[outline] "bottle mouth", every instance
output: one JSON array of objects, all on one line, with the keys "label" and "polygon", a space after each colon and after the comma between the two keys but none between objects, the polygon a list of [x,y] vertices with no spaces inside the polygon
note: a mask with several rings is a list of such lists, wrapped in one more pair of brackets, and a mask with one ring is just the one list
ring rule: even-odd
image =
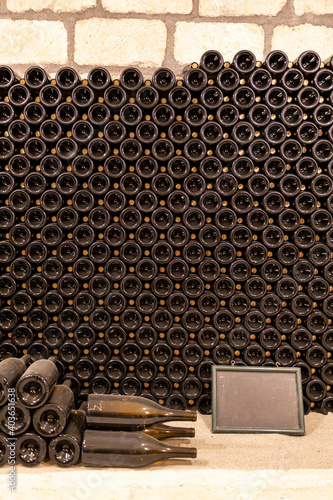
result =
[{"label": "bottle mouth", "polygon": [[15,404],[15,414],[14,419],[15,417],[14,425],[9,430],[9,413],[6,405],[2,410],[5,408],[6,411],[0,413],[1,417],[1,426],[3,431],[9,434],[13,431],[13,435],[19,434],[25,431],[29,425],[31,420],[29,410],[25,409],[22,405]]},{"label": "bottle mouth", "polygon": [[52,408],[47,408],[39,414],[39,421],[37,425],[39,432],[45,434],[49,436],[58,434],[61,430],[61,418],[59,412]]},{"label": "bottle mouth", "polygon": [[30,466],[33,465],[37,464],[40,456],[41,449],[38,443],[35,439],[31,438],[32,439],[28,438],[22,442],[20,448],[19,453],[20,461],[25,464]]},{"label": "bottle mouth", "polygon": [[186,429],[184,428],[186,435],[186,437],[193,438],[195,437],[195,429],[193,428],[186,428]]},{"label": "bottle mouth", "polygon": [[71,440],[71,438],[64,439],[60,439],[55,445],[53,451],[52,449],[52,454],[56,462],[62,465],[69,464],[73,461],[75,457],[75,453],[77,450],[75,444]]}]

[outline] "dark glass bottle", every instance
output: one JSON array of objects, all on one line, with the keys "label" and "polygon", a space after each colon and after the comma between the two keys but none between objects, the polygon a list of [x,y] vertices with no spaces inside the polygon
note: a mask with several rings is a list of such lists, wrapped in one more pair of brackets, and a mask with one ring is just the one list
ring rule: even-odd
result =
[{"label": "dark glass bottle", "polygon": [[37,465],[44,461],[47,453],[47,444],[46,440],[34,432],[30,431],[18,437],[16,444],[16,460],[22,465],[28,467],[38,466]]},{"label": "dark glass bottle", "polygon": [[53,387],[58,379],[58,370],[55,363],[56,359],[54,356],[48,359],[40,359],[31,364],[18,381],[16,387],[16,393],[18,401],[25,406],[29,408],[36,408],[42,406],[47,400]]},{"label": "dark glass bottle", "polygon": [[278,348],[275,353],[275,360],[282,366],[293,366],[295,363],[297,359],[296,351],[288,344],[286,343],[282,343]]},{"label": "dark glass bottle", "polygon": [[168,100],[172,107],[178,110],[186,108],[186,107],[191,101],[191,93],[189,89],[183,86],[177,86],[172,89],[171,90],[168,95]]},{"label": "dark glass bottle", "polygon": [[321,402],[320,407],[320,412],[326,415],[330,412],[332,412],[333,410],[333,396],[332,394],[328,394]]},{"label": "dark glass bottle", "polygon": [[314,377],[307,383],[307,384],[305,388],[305,394],[307,398],[311,401],[316,403],[317,402],[322,400],[326,397],[327,391],[326,385],[324,383],[320,378]]},{"label": "dark glass bottle", "polygon": [[222,55],[218,51],[214,50],[209,50],[204,53],[201,58],[199,66],[210,76],[208,77],[214,77],[223,67],[224,60]]},{"label": "dark glass bottle", "polygon": [[189,90],[193,93],[200,93],[207,84],[208,78],[206,73],[201,69],[192,67],[192,68],[185,72],[184,77],[184,83]]},{"label": "dark glass bottle", "polygon": [[86,414],[87,403],[85,402],[81,404],[78,410],[72,410],[69,415],[67,424],[64,430],[56,437],[51,440],[48,447],[49,457],[51,461],[60,467],[69,467],[77,464],[81,455],[81,446],[83,434],[86,426],[85,418]]},{"label": "dark glass bottle", "polygon": [[8,405],[4,405],[0,410],[0,430],[6,434],[12,436],[17,436],[23,433],[29,428],[31,420],[31,412],[26,408],[22,404],[15,402],[15,394],[10,394],[8,401]]},{"label": "dark glass bottle", "polygon": [[315,343],[307,350],[306,355],[306,360],[308,364],[312,367],[317,369],[318,368],[322,367],[326,364],[327,360],[327,353],[325,349],[320,345]]},{"label": "dark glass bottle", "polygon": [[288,58],[286,54],[282,51],[278,50],[274,50],[267,55],[265,61],[265,65],[268,70],[268,71],[274,75],[280,75],[287,69],[288,65]]},{"label": "dark glass bottle", "polygon": [[7,401],[8,397],[8,390],[15,387],[16,383],[23,374],[27,368],[27,364],[30,359],[30,355],[26,354],[21,359],[15,358],[7,358],[0,362],[0,407]]},{"label": "dark glass bottle", "polygon": [[320,67],[321,63],[321,59],[320,57],[316,52],[307,50],[309,51],[307,51],[303,52],[299,57],[297,61],[297,65],[304,74],[310,76],[317,72]]},{"label": "dark glass bottle", "polygon": [[241,74],[242,75],[247,75],[253,71],[256,65],[256,59],[255,55],[251,52],[246,50],[242,50],[242,51],[237,52],[234,58],[232,63],[237,72]]},{"label": "dark glass bottle", "polygon": [[196,458],[196,448],[177,447],[163,444],[159,441],[151,436],[141,432],[126,432],[122,431],[115,433],[104,431],[87,430],[84,434],[82,445],[82,464],[86,466],[123,467],[143,467],[163,459],[174,458]]},{"label": "dark glass bottle", "polygon": [[33,424],[36,431],[39,434],[46,437],[55,437],[63,431],[66,425],[67,417],[74,404],[74,395],[71,389],[71,380],[66,380],[63,384],[54,386],[54,387],[47,402],[40,408],[35,411],[33,417]]},{"label": "dark glass bottle", "polygon": [[119,430],[140,430],[146,427],[159,423],[175,420],[185,420],[196,421],[196,413],[184,411],[181,412],[169,410],[158,404],[140,397],[128,397],[112,395],[91,395],[88,397],[87,420],[88,425],[95,428],[99,428]]},{"label": "dark glass bottle", "polygon": [[265,360],[265,352],[263,348],[258,344],[254,342],[252,342],[246,348],[244,352],[244,361],[245,361],[247,365],[253,366],[262,365]]}]

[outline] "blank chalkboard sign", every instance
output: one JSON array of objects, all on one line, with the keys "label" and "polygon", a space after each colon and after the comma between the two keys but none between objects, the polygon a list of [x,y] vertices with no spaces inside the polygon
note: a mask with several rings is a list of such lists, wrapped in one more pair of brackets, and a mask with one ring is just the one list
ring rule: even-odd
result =
[{"label": "blank chalkboard sign", "polygon": [[242,433],[263,433],[270,432],[305,435],[301,377],[300,368],[225,366],[212,366],[212,431],[223,433],[229,432]]}]

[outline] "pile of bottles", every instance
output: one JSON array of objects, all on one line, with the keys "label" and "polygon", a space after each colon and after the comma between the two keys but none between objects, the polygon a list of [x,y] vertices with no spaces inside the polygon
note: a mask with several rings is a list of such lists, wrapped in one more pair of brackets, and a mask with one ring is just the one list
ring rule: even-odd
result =
[{"label": "pile of bottles", "polygon": [[[0,429],[2,433],[0,437],[0,466],[10,462],[11,449],[15,450],[12,459],[23,465],[30,467],[35,466],[44,461],[48,454],[52,461],[59,464],[70,462],[73,466],[79,461],[82,436],[85,420],[85,409],[86,403],[82,403],[78,410],[74,410],[74,394],[71,388],[72,384],[70,380],[66,380],[61,384],[57,384],[58,376],[58,371],[55,358],[41,359],[34,362],[27,366],[31,357],[27,354],[20,358],[7,358],[0,363]],[[59,450],[59,441],[62,445],[62,451]]]},{"label": "pile of bottles", "polygon": [[82,464],[89,466],[126,467],[141,467],[169,458],[196,458],[196,448],[179,447],[163,444],[160,440],[177,437],[194,437],[196,431],[192,428],[168,426],[162,422],[177,420],[196,421],[196,412],[166,409],[153,401],[134,396],[92,395],[76,409],[70,379],[65,380],[62,384],[57,384],[58,372],[55,358],[37,360],[29,365],[30,356],[26,355],[21,358],[7,358],[0,363],[0,465],[17,462],[28,467],[36,466],[47,458],[60,467],[76,466],[82,455]]},{"label": "pile of bottles", "polygon": [[305,410],[320,408],[322,412],[332,411],[333,289],[333,62],[323,63],[317,53],[307,50],[293,64],[282,51],[273,51],[260,63],[250,51],[239,51],[230,64],[216,50],[204,53],[199,64],[193,63],[179,80],[168,68],[160,68],[145,82],[139,69],[127,68],[114,81],[105,68],[93,68],[83,81],[72,68],[61,68],[51,80],[40,66],[29,68],[21,81],[9,67],[0,67],[0,267],[0,312],[0,359],[29,353],[33,360],[57,356],[59,380],[71,379],[78,403],[90,393],[147,396],[170,408],[197,408],[204,413],[211,412],[211,364],[300,366],[302,373]]}]

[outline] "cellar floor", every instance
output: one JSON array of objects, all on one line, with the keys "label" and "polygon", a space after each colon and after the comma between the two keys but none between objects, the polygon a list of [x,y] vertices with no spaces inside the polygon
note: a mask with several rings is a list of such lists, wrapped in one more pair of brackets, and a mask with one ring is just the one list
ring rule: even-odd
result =
[{"label": "cellar floor", "polygon": [[108,469],[89,469],[79,466],[69,469],[60,469],[49,462],[32,469],[16,466],[17,490],[15,495],[7,495],[9,467],[5,466],[0,471],[0,499],[14,498],[18,500],[88,500],[92,499],[111,500],[192,500],[200,499],[247,500],[311,500],[315,499],[326,500],[333,500],[333,463],[332,459],[333,423],[333,414],[326,416],[313,413],[305,417],[306,435],[301,437],[275,434],[229,434],[211,434],[211,417],[199,415],[196,423],[183,424],[196,426],[196,435],[195,439],[172,440],[173,444],[195,446],[198,450],[197,460],[174,460],[158,464],[142,470]]}]

